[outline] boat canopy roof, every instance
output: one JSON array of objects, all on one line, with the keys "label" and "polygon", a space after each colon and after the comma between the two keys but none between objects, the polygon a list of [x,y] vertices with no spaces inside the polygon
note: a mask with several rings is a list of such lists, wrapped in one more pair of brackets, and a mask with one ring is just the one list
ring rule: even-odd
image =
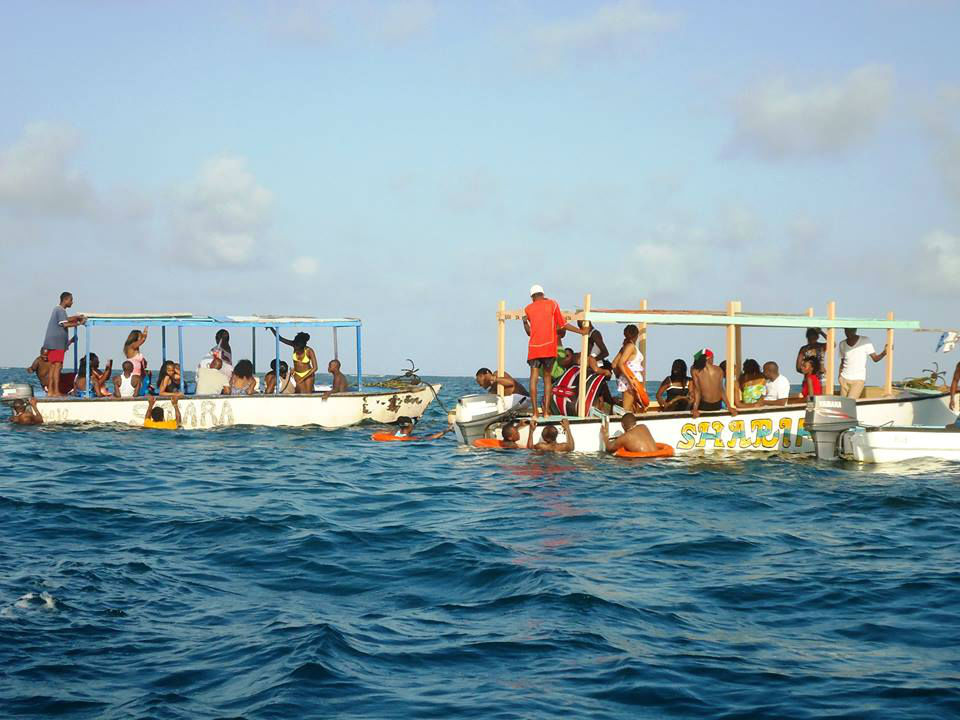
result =
[{"label": "boat canopy roof", "polygon": [[826,328],[889,329],[915,330],[920,328],[919,321],[890,319],[886,318],[818,317],[802,314],[767,314],[736,312],[732,315],[722,311],[648,310],[590,309],[585,312],[579,311],[573,315],[595,323],[641,323],[652,325],[724,326],[802,328],[815,327]]},{"label": "boat canopy roof", "polygon": [[86,325],[124,327],[147,326],[181,327],[198,326],[217,326],[278,328],[285,326],[312,327],[361,327],[361,320],[354,318],[321,318],[309,316],[287,315],[249,315],[207,316],[188,313],[152,313],[136,314],[86,313]]}]

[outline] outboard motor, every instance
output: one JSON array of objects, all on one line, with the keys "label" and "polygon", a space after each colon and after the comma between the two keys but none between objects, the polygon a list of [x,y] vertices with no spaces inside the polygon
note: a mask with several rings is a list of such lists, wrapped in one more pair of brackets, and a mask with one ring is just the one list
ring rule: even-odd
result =
[{"label": "outboard motor", "polygon": [[810,433],[813,439],[817,458],[833,460],[838,458],[839,439],[842,433],[858,425],[856,401],[851,398],[817,395],[809,398],[806,407],[804,429]]},{"label": "outboard motor", "polygon": [[28,399],[34,395],[32,386],[26,383],[5,383],[0,386],[0,400],[6,402],[10,402],[21,399]]}]

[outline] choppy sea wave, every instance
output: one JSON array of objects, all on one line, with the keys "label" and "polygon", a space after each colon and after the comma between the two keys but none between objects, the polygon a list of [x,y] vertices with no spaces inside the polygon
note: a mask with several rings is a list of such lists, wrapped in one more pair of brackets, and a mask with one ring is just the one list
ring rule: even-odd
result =
[{"label": "choppy sea wave", "polygon": [[[639,464],[599,457],[550,457],[462,449],[449,439],[419,445],[371,443],[369,427],[336,431],[227,428],[208,432],[148,433],[123,428],[3,428],[0,440],[0,715],[13,717],[127,718],[480,717],[942,718],[960,715],[960,471],[954,466],[930,462],[883,470],[764,456],[688,459]],[[446,379],[445,401],[469,389],[468,381]],[[434,407],[425,422],[440,426],[444,413]]]}]

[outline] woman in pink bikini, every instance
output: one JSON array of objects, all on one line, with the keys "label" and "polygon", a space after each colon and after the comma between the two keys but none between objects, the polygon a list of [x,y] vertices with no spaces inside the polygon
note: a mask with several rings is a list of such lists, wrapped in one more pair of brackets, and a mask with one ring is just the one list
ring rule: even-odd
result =
[{"label": "woman in pink bikini", "polygon": [[124,344],[124,357],[133,364],[132,376],[140,376],[142,380],[145,375],[146,365],[146,359],[142,354],[140,348],[147,338],[148,332],[146,326],[142,331],[136,330],[131,331],[127,339]]}]

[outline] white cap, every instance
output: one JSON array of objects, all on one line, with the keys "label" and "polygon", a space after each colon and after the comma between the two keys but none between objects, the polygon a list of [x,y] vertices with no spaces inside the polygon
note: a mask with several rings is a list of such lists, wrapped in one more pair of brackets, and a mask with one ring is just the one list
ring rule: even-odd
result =
[{"label": "white cap", "polygon": [[535,283],[530,289],[529,294],[531,296],[538,294],[543,294],[544,292],[543,287]]}]

